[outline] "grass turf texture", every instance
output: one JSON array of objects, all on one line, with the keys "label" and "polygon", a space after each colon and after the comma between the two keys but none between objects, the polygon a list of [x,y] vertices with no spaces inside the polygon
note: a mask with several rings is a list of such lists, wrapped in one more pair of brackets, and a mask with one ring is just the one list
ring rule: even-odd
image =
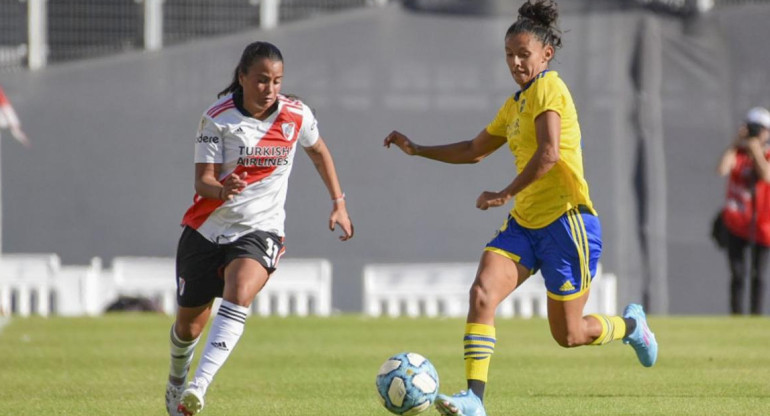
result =
[{"label": "grass turf texture", "polygon": [[[546,320],[505,319],[497,322],[498,341],[487,390],[487,410],[490,415],[666,415],[760,415],[770,410],[770,319],[718,317],[652,317],[650,321],[661,346],[657,365],[649,369],[641,367],[630,347],[617,342],[604,346],[563,349],[551,340]],[[389,415],[376,400],[374,381],[379,365],[392,354],[403,351],[416,351],[428,357],[439,371],[442,392],[452,393],[464,388],[461,336],[465,322],[454,319],[370,319],[352,315],[327,318],[249,318],[244,336],[210,388],[202,415],[252,416],[256,414],[277,415]],[[168,365],[168,331],[173,318],[155,314],[118,314],[95,318],[14,318],[0,334],[0,415],[165,415],[163,396]],[[437,415],[433,408],[424,414]]]}]

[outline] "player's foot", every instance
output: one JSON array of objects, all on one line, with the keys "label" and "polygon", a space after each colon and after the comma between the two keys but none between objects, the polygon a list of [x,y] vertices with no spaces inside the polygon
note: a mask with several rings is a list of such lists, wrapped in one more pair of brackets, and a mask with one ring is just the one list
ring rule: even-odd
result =
[{"label": "player's foot", "polygon": [[439,393],[435,401],[435,406],[439,413],[444,416],[486,416],[485,408],[480,398],[474,394],[470,389],[456,394],[450,397]]},{"label": "player's foot", "polygon": [[168,381],[165,396],[166,408],[169,416],[183,416],[183,414],[178,411],[178,409],[180,398],[184,389],[184,385],[177,386]]},{"label": "player's foot", "polygon": [[178,410],[183,416],[193,416],[198,414],[202,409],[204,405],[205,386],[196,382],[197,380],[191,382],[181,395]]},{"label": "player's foot", "polygon": [[657,359],[658,345],[654,334],[648,327],[645,313],[641,305],[637,304],[630,304],[624,309],[623,318],[633,318],[636,322],[636,327],[634,331],[623,339],[624,344],[630,344],[634,349],[641,364],[646,367],[650,367],[654,365]]}]

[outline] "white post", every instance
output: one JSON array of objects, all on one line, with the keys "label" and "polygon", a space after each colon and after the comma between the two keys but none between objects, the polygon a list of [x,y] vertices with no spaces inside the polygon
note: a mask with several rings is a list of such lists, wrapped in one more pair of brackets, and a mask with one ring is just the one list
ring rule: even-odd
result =
[{"label": "white post", "polygon": [[144,46],[145,50],[152,51],[160,49],[163,47],[163,4],[164,0],[144,0]]},{"label": "white post", "polygon": [[47,63],[48,46],[47,41],[47,0],[28,0],[28,65],[31,70],[36,70],[45,67]]},{"label": "white post", "polygon": [[16,301],[17,303],[17,313],[19,316],[26,317],[30,315],[30,292],[28,287],[24,285],[20,285],[17,289],[16,293],[17,295]]},{"label": "white post", "polygon": [[260,5],[260,27],[263,29],[270,29],[274,28],[278,25],[279,19],[279,12],[280,0],[261,0]]}]

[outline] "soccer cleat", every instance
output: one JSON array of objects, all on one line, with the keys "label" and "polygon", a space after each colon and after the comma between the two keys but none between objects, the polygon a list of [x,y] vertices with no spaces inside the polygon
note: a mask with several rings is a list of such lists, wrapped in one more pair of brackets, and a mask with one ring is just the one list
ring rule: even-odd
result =
[{"label": "soccer cleat", "polygon": [[180,414],[184,416],[193,416],[198,414],[202,410],[204,403],[205,388],[198,385],[194,382],[191,382],[181,395],[177,409]]},{"label": "soccer cleat", "polygon": [[184,385],[180,386],[177,386],[169,382],[167,385],[165,396],[166,408],[169,416],[184,416],[178,409],[180,398],[184,389]]},{"label": "soccer cleat", "polygon": [[466,391],[462,391],[450,397],[442,394],[438,395],[435,401],[435,406],[438,412],[444,416],[486,416],[486,411],[480,398],[474,394],[470,389]]},{"label": "soccer cleat", "polygon": [[623,318],[630,318],[636,320],[636,327],[633,332],[623,339],[623,343],[631,345],[634,349],[641,364],[646,367],[650,367],[654,365],[657,359],[658,345],[654,334],[648,327],[645,313],[641,305],[637,304],[630,304],[624,309]]}]

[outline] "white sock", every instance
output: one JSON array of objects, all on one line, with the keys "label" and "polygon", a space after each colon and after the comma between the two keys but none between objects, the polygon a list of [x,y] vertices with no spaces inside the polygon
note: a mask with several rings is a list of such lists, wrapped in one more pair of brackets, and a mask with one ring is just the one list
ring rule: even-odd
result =
[{"label": "white sock", "polygon": [[194,350],[198,342],[199,338],[189,341],[180,340],[175,332],[175,325],[172,325],[170,333],[170,358],[169,381],[176,385],[183,385],[185,381],[193,358]]},{"label": "white sock", "polygon": [[243,332],[248,308],[234,304],[223,299],[217,314],[213,321],[207,338],[205,347],[195,374],[195,383],[201,388],[205,390],[212,381],[215,375],[225,362],[236,345]]}]

